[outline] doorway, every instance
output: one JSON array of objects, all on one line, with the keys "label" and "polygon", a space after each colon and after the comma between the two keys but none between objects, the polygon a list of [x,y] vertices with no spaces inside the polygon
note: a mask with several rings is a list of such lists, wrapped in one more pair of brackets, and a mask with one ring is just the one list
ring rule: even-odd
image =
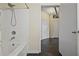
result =
[{"label": "doorway", "polygon": [[56,4],[58,5],[54,4],[56,5],[42,5],[41,8],[41,19],[42,23],[41,21],[42,25],[41,23],[42,30],[41,28],[42,32],[41,30],[42,34],[41,45],[41,51],[42,55],[50,56],[54,55],[52,56],[57,56],[61,55],[59,52],[59,13],[60,5]]}]

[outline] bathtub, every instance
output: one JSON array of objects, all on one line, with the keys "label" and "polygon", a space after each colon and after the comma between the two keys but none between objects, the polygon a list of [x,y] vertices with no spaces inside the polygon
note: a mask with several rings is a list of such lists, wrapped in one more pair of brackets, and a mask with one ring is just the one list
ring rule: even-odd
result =
[{"label": "bathtub", "polygon": [[13,52],[8,55],[9,56],[26,56],[27,54],[26,44],[24,42],[23,44],[16,48]]}]

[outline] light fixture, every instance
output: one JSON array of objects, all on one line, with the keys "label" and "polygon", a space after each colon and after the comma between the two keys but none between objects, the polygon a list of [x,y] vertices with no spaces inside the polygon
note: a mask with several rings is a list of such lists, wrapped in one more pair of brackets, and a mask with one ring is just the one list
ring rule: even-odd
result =
[{"label": "light fixture", "polygon": [[53,15],[53,18],[59,18],[59,13],[58,15],[59,9],[59,7],[55,7],[57,6],[53,7],[46,8],[48,9],[46,10],[49,15]]}]

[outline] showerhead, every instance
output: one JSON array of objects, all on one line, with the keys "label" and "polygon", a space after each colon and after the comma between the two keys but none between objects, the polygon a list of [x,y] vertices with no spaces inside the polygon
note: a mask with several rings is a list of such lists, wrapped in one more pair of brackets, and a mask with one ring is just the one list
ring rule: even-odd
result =
[{"label": "showerhead", "polygon": [[15,6],[16,5],[14,5],[10,3],[8,3],[8,6],[12,8]]}]

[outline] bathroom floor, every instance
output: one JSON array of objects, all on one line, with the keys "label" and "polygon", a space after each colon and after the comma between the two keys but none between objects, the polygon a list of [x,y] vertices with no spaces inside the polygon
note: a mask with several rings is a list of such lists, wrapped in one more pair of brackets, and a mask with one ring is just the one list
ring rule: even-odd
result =
[{"label": "bathroom floor", "polygon": [[41,40],[41,53],[37,54],[36,53],[34,54],[35,53],[31,54],[33,53],[28,53],[27,56],[61,56],[61,53],[60,55],[58,48],[59,50],[59,39],[57,38],[47,38],[49,39],[45,39]]}]

